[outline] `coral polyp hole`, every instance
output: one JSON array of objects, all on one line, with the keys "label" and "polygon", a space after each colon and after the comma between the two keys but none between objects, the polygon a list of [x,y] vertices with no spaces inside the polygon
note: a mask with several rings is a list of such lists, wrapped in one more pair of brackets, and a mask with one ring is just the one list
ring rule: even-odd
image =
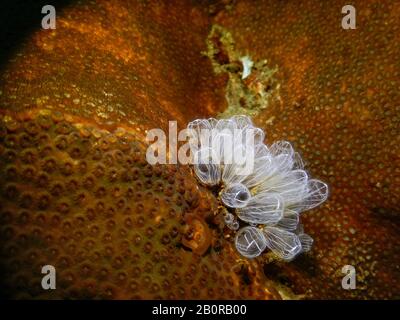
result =
[{"label": "coral polyp hole", "polygon": [[73,164],[70,162],[65,162],[61,168],[61,171],[63,175],[68,176],[72,174],[73,172]]},{"label": "coral polyp hole", "polygon": [[18,175],[18,173],[17,168],[13,165],[9,165],[5,170],[5,175],[8,181],[11,181],[17,179]]},{"label": "coral polyp hole", "polygon": [[49,129],[53,123],[52,119],[47,115],[39,115],[39,118],[38,116],[37,121],[40,127],[42,127],[44,129]]},{"label": "coral polyp hole", "polygon": [[38,207],[40,210],[44,210],[48,208],[50,204],[51,200],[50,196],[46,194],[42,195],[41,195],[38,200]]},{"label": "coral polyp hole", "polygon": [[56,182],[51,186],[50,193],[54,196],[58,196],[62,195],[63,191],[64,191],[64,187],[62,183],[60,182]]},{"label": "coral polyp hole", "polygon": [[64,150],[66,149],[68,145],[68,141],[67,141],[66,137],[62,136],[60,136],[56,138],[55,143],[56,147],[60,150]]},{"label": "coral polyp hole", "polygon": [[49,158],[45,160],[42,165],[42,169],[47,172],[50,173],[54,172],[57,166],[55,159],[51,158]]},{"label": "coral polyp hole", "polygon": [[23,162],[28,164],[32,164],[36,161],[37,155],[35,151],[31,149],[27,149],[29,150],[25,150],[21,155],[21,158]]},{"label": "coral polyp hole", "polygon": [[30,167],[23,168],[21,177],[27,181],[32,181],[35,177],[35,171],[34,167],[28,166]]},{"label": "coral polyp hole", "polygon": [[17,157],[15,152],[11,150],[9,150],[4,153],[4,160],[9,163],[14,163],[16,159],[16,157]]},{"label": "coral polyp hole", "polygon": [[68,134],[72,130],[71,126],[68,122],[64,121],[61,122],[56,125],[55,133],[56,131],[59,134]]},{"label": "coral polyp hole", "polygon": [[29,121],[25,123],[24,128],[25,126],[25,131],[29,134],[33,136],[39,133],[40,129],[38,125],[36,123],[32,121]]},{"label": "coral polyp hole", "polygon": [[10,185],[6,185],[4,192],[5,197],[8,199],[16,199],[19,193],[19,191],[16,185],[14,184],[8,184]]},{"label": "coral polyp hole", "polygon": [[32,195],[28,193],[23,193],[20,198],[20,206],[23,208],[29,208],[33,205],[34,199]]}]

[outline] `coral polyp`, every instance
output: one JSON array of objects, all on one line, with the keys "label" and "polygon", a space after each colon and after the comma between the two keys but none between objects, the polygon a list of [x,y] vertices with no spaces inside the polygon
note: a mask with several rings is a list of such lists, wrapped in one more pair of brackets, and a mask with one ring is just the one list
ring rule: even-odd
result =
[{"label": "coral polyp", "polygon": [[[299,154],[294,151],[290,143],[286,141],[278,141],[269,146],[264,144],[264,132],[260,129],[255,127],[248,116],[235,116],[228,119],[217,120],[213,118],[198,120],[189,123],[190,143],[191,150],[194,155],[194,170],[199,180],[206,185],[220,187],[220,199],[222,204],[234,210],[237,218],[248,225],[238,231],[235,237],[235,246],[242,255],[248,258],[258,257],[267,247],[279,258],[289,261],[296,257],[299,253],[310,251],[313,241],[311,237],[304,233],[299,218],[299,214],[324,202],[328,196],[328,186],[324,182],[314,179],[310,179]],[[230,229],[235,230],[240,227],[231,213],[225,213],[225,221]]]}]

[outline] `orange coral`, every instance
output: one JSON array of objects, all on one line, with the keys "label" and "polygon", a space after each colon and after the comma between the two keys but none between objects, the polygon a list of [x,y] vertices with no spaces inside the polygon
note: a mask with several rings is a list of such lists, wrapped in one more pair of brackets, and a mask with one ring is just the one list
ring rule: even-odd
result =
[{"label": "orange coral", "polygon": [[[296,293],[307,293],[309,297],[322,298],[397,298],[400,291],[399,210],[400,181],[399,132],[399,93],[400,75],[396,57],[400,54],[398,34],[400,5],[389,1],[357,1],[352,3],[357,10],[357,30],[345,30],[341,29],[341,8],[344,4],[339,1],[321,2],[305,1],[297,2],[263,1],[257,2],[239,1],[232,12],[221,12],[215,20],[233,34],[237,50],[249,53],[255,60],[267,57],[270,63],[279,67],[275,75],[280,83],[280,100],[271,102],[256,118],[254,122],[265,128],[268,142],[283,139],[293,142],[295,148],[300,151],[312,175],[330,183],[331,194],[327,204],[303,216],[304,225],[315,240],[315,246],[308,257],[304,256],[290,264],[266,265],[266,276],[277,278],[293,288]],[[358,290],[343,290],[341,286],[342,267],[347,264],[355,266],[357,272]]]},{"label": "orange coral", "polygon": [[[0,86],[1,125],[0,129],[1,185],[0,220],[2,290],[8,297],[62,298],[66,297],[135,298],[277,298],[273,283],[281,283],[310,298],[397,298],[400,291],[399,212],[400,179],[399,136],[399,94],[398,37],[400,5],[389,1],[355,1],[358,14],[356,30],[343,30],[340,26],[342,2],[220,1],[202,5],[190,1],[143,2],[139,1],[100,0],[83,5],[73,4],[58,13],[57,30],[39,30],[27,38],[2,71]],[[306,161],[312,175],[329,182],[332,192],[328,204],[303,216],[305,227],[316,241],[312,253],[288,264],[274,262],[265,264],[262,258],[238,265],[238,255],[220,228],[207,217],[219,211],[216,197],[198,184],[187,167],[151,167],[145,163],[142,143],[146,130],[156,127],[167,129],[167,120],[177,120],[181,127],[194,118],[203,118],[225,111],[227,76],[214,74],[211,62],[205,55],[207,35],[216,22],[232,34],[237,51],[257,61],[265,59],[278,70],[274,75],[280,86],[279,96],[254,118],[256,124],[266,130],[268,143],[281,138],[291,141]],[[200,216],[215,233],[208,251],[201,256],[181,245],[187,212]],[[40,286],[40,265],[55,264],[58,274],[57,291],[43,291]],[[346,264],[353,264],[357,269],[358,290],[341,289],[341,267]]]},{"label": "orange coral", "polygon": [[[273,296],[263,288],[263,274],[259,268],[252,276],[253,283],[244,283],[240,274],[234,271],[239,255],[225,242],[211,248],[211,232],[205,221],[217,207],[216,200],[205,190],[200,190],[187,167],[177,169],[173,166],[152,166],[146,163],[144,146],[139,143],[135,132],[118,128],[112,131],[99,129],[87,120],[46,110],[32,110],[16,115],[4,111],[0,118],[1,137],[0,150],[1,247],[0,254],[4,273],[2,287],[9,297],[20,298],[171,298],[265,298]],[[49,292],[41,289],[41,267],[48,264],[55,266],[58,280],[57,290]],[[192,228],[190,240],[187,228]],[[185,251],[183,244],[193,249]]]}]

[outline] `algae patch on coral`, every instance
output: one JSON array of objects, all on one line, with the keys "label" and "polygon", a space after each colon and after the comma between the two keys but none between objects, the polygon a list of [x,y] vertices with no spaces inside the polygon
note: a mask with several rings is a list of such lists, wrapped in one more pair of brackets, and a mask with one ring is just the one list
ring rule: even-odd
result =
[{"label": "algae patch on coral", "polygon": [[243,114],[251,116],[255,116],[269,105],[270,101],[279,97],[279,89],[280,85],[274,76],[278,69],[277,67],[270,67],[266,59],[252,61],[251,56],[240,52],[236,49],[235,42],[231,33],[220,25],[213,25],[206,41],[207,51],[202,53],[210,59],[215,73],[228,75],[228,79],[226,87],[226,96],[228,107],[225,111],[219,114],[218,117],[225,118],[238,114]]}]

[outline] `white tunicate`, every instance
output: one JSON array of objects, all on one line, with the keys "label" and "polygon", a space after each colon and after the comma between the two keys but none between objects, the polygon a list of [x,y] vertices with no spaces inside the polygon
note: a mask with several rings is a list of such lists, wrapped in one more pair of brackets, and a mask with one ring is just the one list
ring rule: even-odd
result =
[{"label": "white tunicate", "polygon": [[251,198],[251,196],[250,192],[247,187],[242,184],[238,183],[239,184],[235,184],[225,187],[223,190],[221,194],[221,199],[224,204],[229,207],[236,208],[241,208],[245,207]]},{"label": "white tunicate", "polygon": [[254,150],[254,154],[253,171],[242,179],[243,183],[250,188],[259,184],[265,180],[269,177],[271,173],[272,157],[269,152],[268,148],[264,145],[257,145]]},{"label": "white tunicate", "polygon": [[305,204],[305,209],[310,209],[315,207],[319,205],[327,199],[328,195],[328,188],[327,184],[319,180],[315,179],[312,179],[308,181],[308,193],[307,197],[304,202]]},{"label": "white tunicate", "polygon": [[328,185],[323,182],[319,180],[315,179],[310,179],[307,183],[305,191],[303,197],[299,202],[292,205],[292,209],[299,212],[311,209],[317,206],[327,200],[328,194]]},{"label": "white tunicate", "polygon": [[303,234],[304,232],[304,228],[302,224],[300,222],[294,232],[297,234]]},{"label": "white tunicate", "polygon": [[253,124],[251,120],[248,116],[240,115],[234,115],[231,119],[235,122],[237,130],[238,129],[243,129],[251,127],[253,127]]},{"label": "white tunicate", "polygon": [[234,230],[234,231],[238,230],[239,226],[239,224],[236,219],[234,215],[230,213],[226,213],[224,216],[224,219],[225,223],[229,229]]},{"label": "white tunicate", "polygon": [[278,256],[283,259],[288,261],[292,260],[295,256],[301,252],[302,246],[298,236],[292,232],[288,231],[275,227],[268,227],[268,226],[264,228],[265,239],[266,238],[267,247],[271,250]]},{"label": "white tunicate", "polygon": [[220,165],[227,163],[233,163],[234,147],[234,143],[233,132],[228,129],[224,129],[219,131],[213,132],[212,143],[212,147],[213,151],[217,154],[220,160]]},{"label": "white tunicate", "polygon": [[[289,261],[301,252],[305,252],[311,249],[313,242],[312,238],[304,232],[299,220],[299,214],[303,211],[314,208],[326,200],[328,195],[328,185],[316,179],[310,179],[304,168],[304,164],[299,153],[295,152],[290,142],[286,141],[278,141],[267,147],[264,143],[265,135],[263,130],[254,126],[250,118],[243,115],[237,115],[227,119],[200,119],[192,121],[188,126],[190,140],[189,145],[194,164],[194,170],[197,177],[202,183],[211,186],[221,186],[220,199],[225,206],[236,209],[231,213],[226,212],[224,219],[226,226],[236,232],[235,244],[239,252],[245,257],[252,258],[258,256],[267,247],[284,260]],[[241,229],[237,218],[250,225]]]},{"label": "white tunicate", "polygon": [[297,227],[299,222],[299,215],[296,211],[288,209],[285,209],[283,216],[278,222],[275,226],[283,229],[291,231],[296,230]]},{"label": "white tunicate", "polygon": [[265,237],[263,233],[260,229],[253,227],[245,227],[241,229],[236,233],[235,241],[235,245],[240,254],[248,258],[253,258],[258,256],[265,250],[266,246],[266,241]]},{"label": "white tunicate", "polygon": [[239,223],[236,221],[234,221],[231,226],[232,226],[232,230],[236,230],[235,231],[239,229]]},{"label": "white tunicate", "polygon": [[[250,146],[236,145],[232,156],[232,162],[224,164],[222,176],[222,181],[227,185],[241,182],[246,178],[249,173],[253,171],[253,167],[254,161],[249,157],[254,151]],[[250,165],[252,167],[247,167]]]},{"label": "white tunicate", "polygon": [[254,146],[260,145],[264,142],[265,136],[265,134],[263,130],[259,128],[254,128],[250,129],[247,129],[246,132],[245,139],[246,137],[246,142],[248,143],[250,142],[254,144]]},{"label": "white tunicate", "polygon": [[208,119],[209,125],[211,128],[215,128],[218,122],[218,120],[214,118],[210,118]]},{"label": "white tunicate", "polygon": [[228,130],[233,130],[237,127],[234,119],[230,118],[231,119],[221,119],[216,123],[215,128],[219,130],[230,129]]},{"label": "white tunicate", "polygon": [[283,199],[286,208],[297,204],[302,202],[306,194],[307,190],[308,174],[303,170],[293,170],[287,172],[283,174],[277,174],[269,179],[263,182],[259,187],[259,192],[273,192],[278,193]]},{"label": "white tunicate", "polygon": [[225,214],[224,219],[225,223],[227,224],[231,224],[234,220],[234,215],[230,213],[226,213],[228,214]]},{"label": "white tunicate", "polygon": [[244,182],[249,184],[249,186],[254,186],[260,191],[265,190],[269,190],[273,184],[282,179],[289,173],[293,165],[293,159],[291,155],[285,153],[274,156],[266,146],[264,148],[260,147],[256,150],[255,154],[255,158],[254,165],[255,171],[246,178]]},{"label": "white tunicate", "polygon": [[295,152],[293,157],[294,159],[293,169],[304,169],[304,163],[299,153],[297,152]]},{"label": "white tunicate", "polygon": [[212,149],[208,148],[209,149],[201,149],[196,152],[195,156],[195,160],[194,169],[197,176],[202,183],[209,185],[217,185],[220,181],[221,175],[221,171],[220,167],[217,162],[218,160],[217,156],[214,154]]},{"label": "white tunicate", "polygon": [[233,222],[227,225],[230,229],[235,231],[239,229],[239,223],[236,221]]},{"label": "white tunicate", "polygon": [[272,155],[277,156],[281,154],[286,154],[291,156],[292,157],[294,155],[294,151],[292,145],[287,141],[276,141],[269,148]]},{"label": "white tunicate", "polygon": [[302,250],[303,252],[307,252],[310,251],[313,244],[313,240],[308,234],[302,233],[303,234],[299,234],[298,236],[302,246]]},{"label": "white tunicate", "polygon": [[253,127],[245,127],[247,128],[240,129],[236,129],[234,132],[234,141],[235,145],[239,145],[242,144],[246,146],[252,147],[253,149],[257,147],[258,145],[262,145],[265,137],[264,131],[262,129]]},{"label": "white tunicate", "polygon": [[211,138],[210,132],[213,127],[209,120],[201,119],[196,119],[188,124],[188,131],[190,139],[189,140],[189,145],[191,150],[193,154],[203,147],[210,146]]},{"label": "white tunicate", "polygon": [[284,175],[292,169],[294,165],[294,159],[292,154],[284,153],[276,155],[276,156],[272,155],[272,163],[273,161],[271,168],[271,176],[278,174],[283,175]]},{"label": "white tunicate", "polygon": [[261,224],[274,225],[282,218],[283,214],[283,201],[279,194],[269,193],[260,193],[252,197],[248,203],[246,207],[241,208],[237,210],[238,217],[242,220],[249,223]]}]

